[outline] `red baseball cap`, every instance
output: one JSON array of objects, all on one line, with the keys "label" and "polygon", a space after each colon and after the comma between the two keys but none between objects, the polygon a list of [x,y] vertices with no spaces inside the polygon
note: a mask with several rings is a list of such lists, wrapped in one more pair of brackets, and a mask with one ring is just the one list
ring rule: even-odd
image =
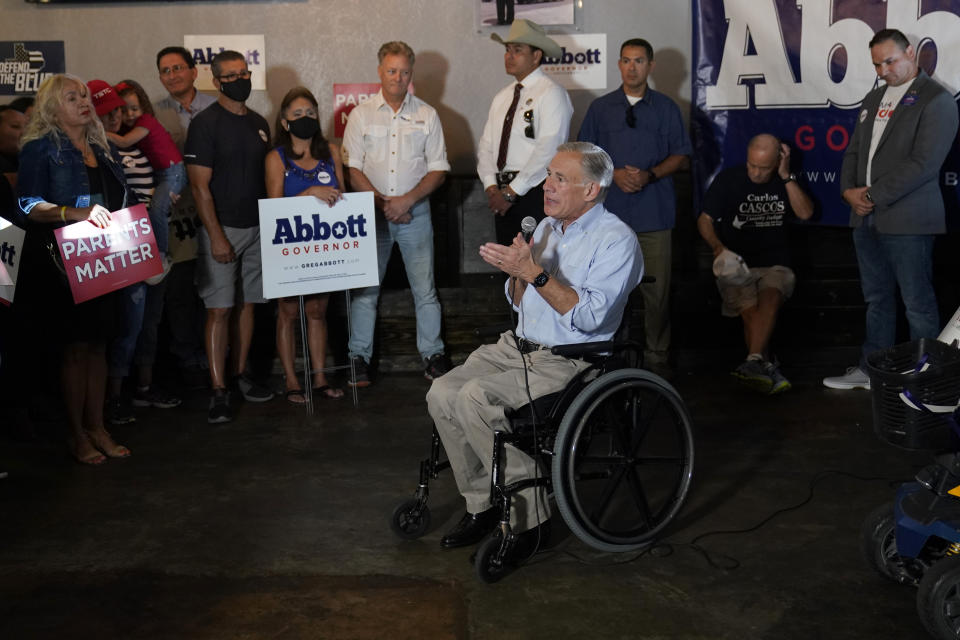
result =
[{"label": "red baseball cap", "polygon": [[119,97],[112,86],[103,80],[94,79],[87,82],[95,109],[98,116],[106,115],[118,107],[126,107],[125,101]]}]

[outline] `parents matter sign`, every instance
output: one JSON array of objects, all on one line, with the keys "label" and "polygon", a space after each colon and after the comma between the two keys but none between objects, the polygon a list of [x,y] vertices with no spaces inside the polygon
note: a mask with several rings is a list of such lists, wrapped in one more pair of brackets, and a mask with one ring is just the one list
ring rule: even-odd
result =
[{"label": "parents matter sign", "polygon": [[358,105],[376,96],[380,90],[380,83],[335,83],[333,87],[334,107],[334,137],[342,138],[344,133],[347,120],[350,112]]},{"label": "parents matter sign", "polygon": [[101,230],[87,221],[74,223],[54,231],[75,304],[83,302],[159,274],[162,270],[162,263],[145,205],[139,204],[133,207],[112,212],[110,225]]},{"label": "parents matter sign", "polygon": [[259,200],[264,298],[275,298],[343,290],[379,284],[373,192],[347,193],[333,207],[312,196],[267,199]]}]

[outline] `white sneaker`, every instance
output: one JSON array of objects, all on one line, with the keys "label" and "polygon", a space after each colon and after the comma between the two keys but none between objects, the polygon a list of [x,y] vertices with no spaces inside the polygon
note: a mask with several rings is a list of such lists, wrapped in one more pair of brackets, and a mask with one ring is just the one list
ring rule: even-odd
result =
[{"label": "white sneaker", "polygon": [[162,258],[162,271],[159,273],[146,279],[145,283],[151,286],[157,285],[165,278],[172,268],[172,262],[168,255],[164,255]]},{"label": "white sneaker", "polygon": [[851,389],[860,388],[870,390],[870,381],[868,376],[862,369],[857,366],[848,368],[843,376],[825,377],[822,382],[826,387],[836,389]]}]

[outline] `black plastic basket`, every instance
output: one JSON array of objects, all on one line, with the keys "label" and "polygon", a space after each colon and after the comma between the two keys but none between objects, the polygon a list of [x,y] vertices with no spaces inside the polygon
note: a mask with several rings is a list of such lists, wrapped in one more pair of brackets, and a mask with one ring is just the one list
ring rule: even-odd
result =
[{"label": "black plastic basket", "polygon": [[[955,448],[948,420],[950,413],[932,413],[912,408],[899,395],[905,391],[915,401],[926,405],[949,406],[955,405],[960,397],[960,349],[932,339],[922,339],[870,354],[867,358],[867,367],[871,385],[874,427],[876,433],[882,440],[899,447],[912,450],[935,450]],[[928,366],[922,371],[916,370],[923,362]]]}]

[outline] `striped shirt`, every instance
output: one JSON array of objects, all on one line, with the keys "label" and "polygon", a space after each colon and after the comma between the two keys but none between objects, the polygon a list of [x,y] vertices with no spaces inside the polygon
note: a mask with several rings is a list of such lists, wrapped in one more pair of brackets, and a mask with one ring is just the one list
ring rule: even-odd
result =
[{"label": "striped shirt", "polygon": [[136,194],[138,202],[149,205],[156,186],[153,169],[146,157],[137,147],[126,149],[119,149],[121,164],[129,187]]}]

